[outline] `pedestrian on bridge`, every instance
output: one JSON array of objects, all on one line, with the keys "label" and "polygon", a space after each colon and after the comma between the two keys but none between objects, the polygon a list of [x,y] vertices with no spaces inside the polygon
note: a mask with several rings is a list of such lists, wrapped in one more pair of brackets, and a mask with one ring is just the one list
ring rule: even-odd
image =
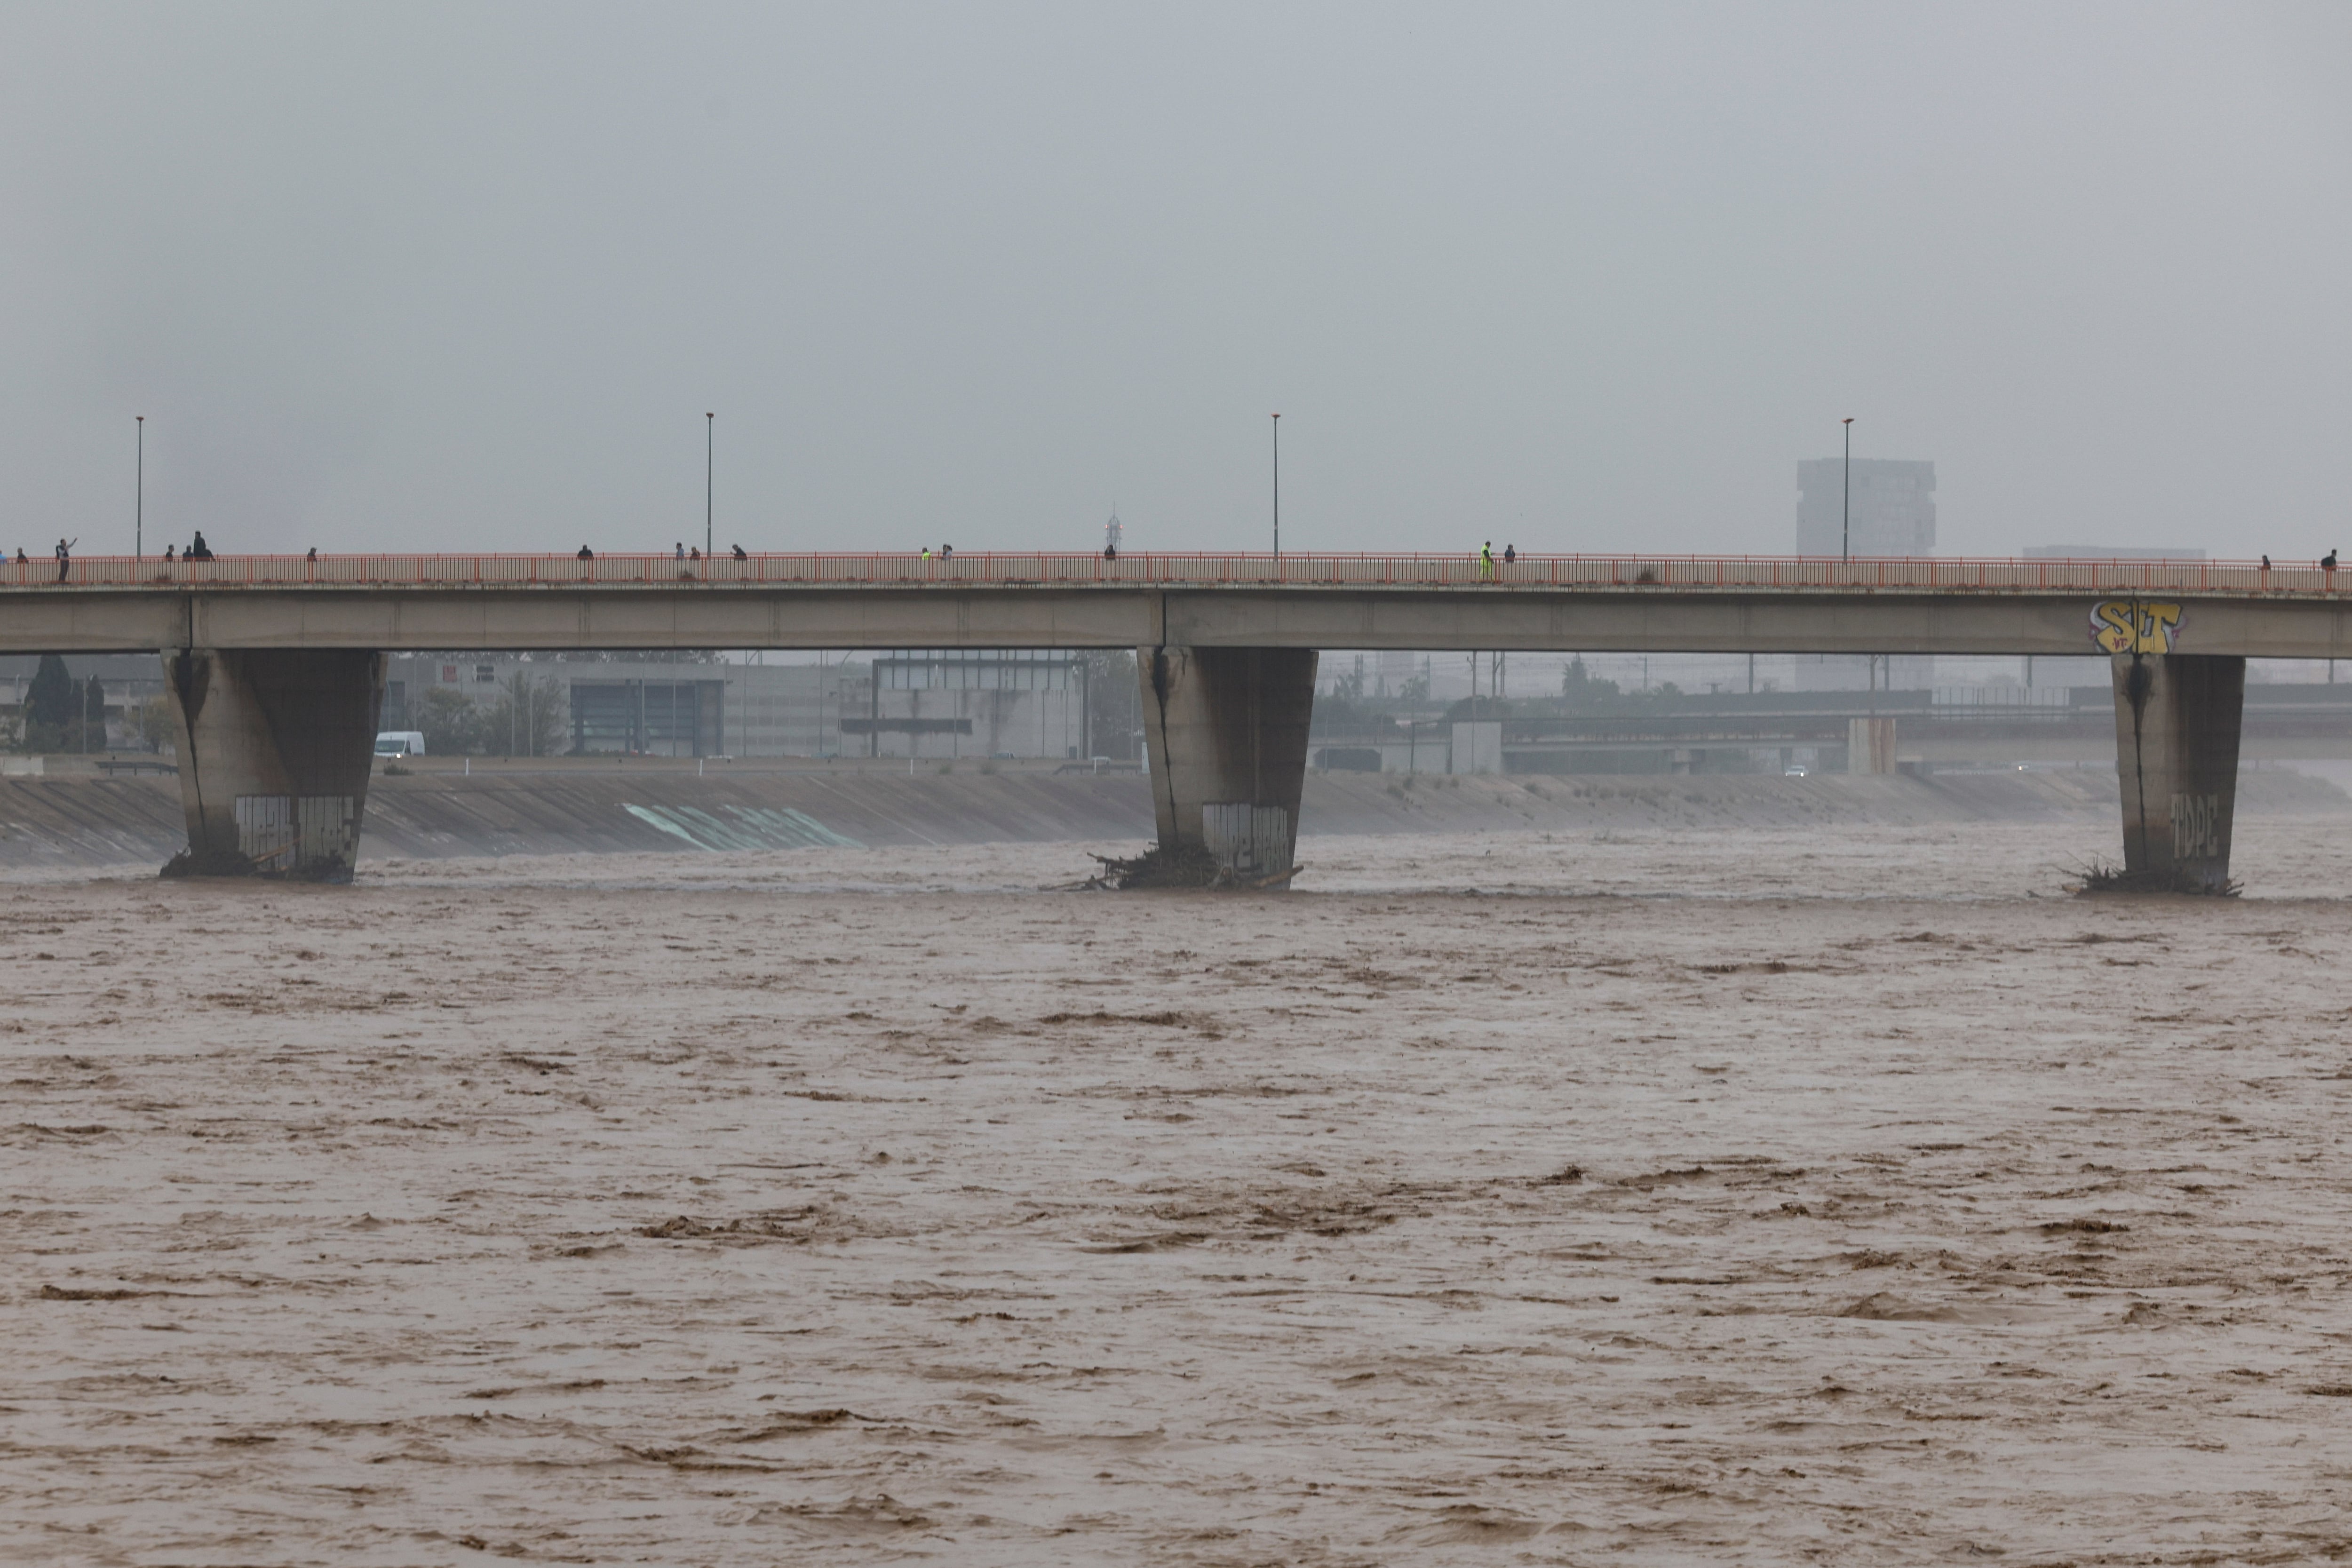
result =
[{"label": "pedestrian on bridge", "polygon": [[675,559],[681,561],[686,559],[685,548],[681,541],[674,543]]},{"label": "pedestrian on bridge", "polygon": [[2329,552],[2321,559],[2320,565],[2324,573],[2331,575],[2336,569],[2337,562],[2337,552],[2332,548]]},{"label": "pedestrian on bridge", "polygon": [[583,543],[576,553],[576,559],[586,561],[592,561],[595,558],[594,553],[589,546]]},{"label": "pedestrian on bridge", "polygon": [[1483,543],[1480,554],[1481,570],[1480,574],[1483,579],[1492,579],[1495,575],[1495,560],[1491,545],[1491,539]]},{"label": "pedestrian on bridge", "polygon": [[55,551],[58,567],[58,582],[63,583],[68,580],[71,548],[78,543],[78,538],[71,542],[60,538]]},{"label": "pedestrian on bridge", "polygon": [[1515,543],[1507,543],[1503,557],[1505,563],[1509,564],[1516,563],[1517,557]]},{"label": "pedestrian on bridge", "polygon": [[748,559],[747,552],[739,542],[732,545],[732,555],[735,560],[741,561]]}]

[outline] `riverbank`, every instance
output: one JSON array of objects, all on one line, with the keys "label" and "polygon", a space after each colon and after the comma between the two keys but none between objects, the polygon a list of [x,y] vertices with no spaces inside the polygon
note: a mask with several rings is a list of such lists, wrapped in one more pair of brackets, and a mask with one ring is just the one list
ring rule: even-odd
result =
[{"label": "riverbank", "polygon": [[[1143,841],[1154,836],[1150,784],[1142,775],[1017,770],[906,773],[867,767],[601,768],[542,763],[381,774],[372,784],[361,862],[546,855],[731,852],[819,847]],[[1884,826],[2116,820],[2117,784],[2112,768],[2082,768],[1914,776],[1309,774],[1302,809],[1302,836]],[[160,865],[185,845],[176,778],[90,774],[0,777],[0,875]],[[2241,773],[2240,816],[2325,816],[2352,813],[2352,797],[2329,781],[2273,764]]]}]

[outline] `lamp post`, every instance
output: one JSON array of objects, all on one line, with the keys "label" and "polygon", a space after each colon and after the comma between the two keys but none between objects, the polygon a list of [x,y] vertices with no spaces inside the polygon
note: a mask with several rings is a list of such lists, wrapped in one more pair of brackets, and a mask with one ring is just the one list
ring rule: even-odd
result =
[{"label": "lamp post", "polygon": [[143,416],[135,416],[137,423],[137,459],[134,521],[134,557],[143,557]]},{"label": "lamp post", "polygon": [[1280,413],[1272,415],[1273,427],[1273,552],[1277,561],[1280,554],[1279,514],[1279,458],[1278,424]]},{"label": "lamp post", "polygon": [[707,412],[706,486],[706,532],[705,559],[709,559],[713,554],[712,523],[715,446],[715,413]]},{"label": "lamp post", "polygon": [[1850,561],[1851,432],[1852,416],[1843,420],[1844,434],[1843,479],[1842,500],[1842,561]]}]

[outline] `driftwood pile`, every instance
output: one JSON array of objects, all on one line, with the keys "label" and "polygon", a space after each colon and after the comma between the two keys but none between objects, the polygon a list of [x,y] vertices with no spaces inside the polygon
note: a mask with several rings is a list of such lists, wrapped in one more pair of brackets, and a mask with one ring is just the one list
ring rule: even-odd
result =
[{"label": "driftwood pile", "polygon": [[1140,856],[1129,858],[1094,856],[1101,868],[1096,875],[1072,886],[1089,890],[1129,890],[1164,889],[1247,890],[1277,887],[1287,883],[1300,868],[1296,864],[1279,872],[1259,875],[1235,872],[1221,865],[1208,850],[1199,846],[1181,846],[1171,848],[1156,844]]},{"label": "driftwood pile", "polygon": [[2181,867],[2131,872],[2120,866],[2094,859],[2086,866],[2071,868],[2068,874],[2074,879],[2065,884],[2065,890],[2079,896],[2162,893],[2204,896],[2236,897],[2242,892],[2241,883],[2229,879],[2218,887],[2206,884]]}]

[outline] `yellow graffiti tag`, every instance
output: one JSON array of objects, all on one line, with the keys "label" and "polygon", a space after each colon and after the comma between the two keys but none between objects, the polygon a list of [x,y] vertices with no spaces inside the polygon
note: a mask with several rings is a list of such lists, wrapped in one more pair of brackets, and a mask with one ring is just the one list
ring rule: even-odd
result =
[{"label": "yellow graffiti tag", "polygon": [[2160,654],[2171,651],[2182,626],[2183,614],[2181,605],[2113,599],[2095,605],[2090,617],[2095,645],[2109,654]]}]

